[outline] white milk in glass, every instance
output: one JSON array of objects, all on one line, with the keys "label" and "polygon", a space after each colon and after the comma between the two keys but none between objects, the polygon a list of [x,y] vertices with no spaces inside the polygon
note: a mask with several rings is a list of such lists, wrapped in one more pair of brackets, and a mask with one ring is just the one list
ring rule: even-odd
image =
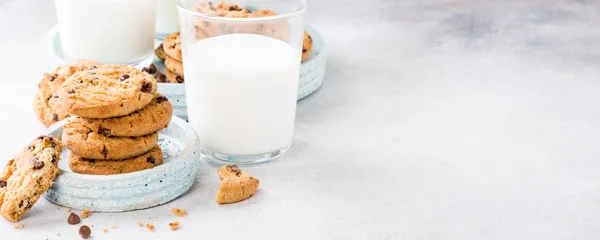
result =
[{"label": "white milk in glass", "polygon": [[75,59],[83,58],[104,63],[133,63],[145,59],[152,55],[154,44],[156,1],[140,0],[55,0],[57,18],[59,27],[62,51],[67,57]]},{"label": "white milk in glass", "polygon": [[156,0],[158,1],[156,17],[156,33],[163,35],[169,35],[175,32],[179,31],[178,22],[177,11],[177,7],[176,0]]},{"label": "white milk in glass", "polygon": [[254,155],[268,153],[287,147],[292,141],[293,136],[300,63],[300,55],[289,44],[276,39],[254,34],[229,34],[206,39],[192,45],[184,58],[185,79],[189,121],[198,133],[203,147],[217,153],[232,155]]}]

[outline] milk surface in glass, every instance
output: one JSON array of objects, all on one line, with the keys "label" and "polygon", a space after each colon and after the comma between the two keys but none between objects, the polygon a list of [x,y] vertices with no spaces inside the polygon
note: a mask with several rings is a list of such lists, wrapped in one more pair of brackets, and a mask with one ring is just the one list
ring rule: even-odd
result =
[{"label": "milk surface in glass", "polygon": [[184,61],[186,92],[188,104],[188,115],[190,122],[199,135],[203,147],[217,153],[235,155],[253,155],[267,153],[287,147],[292,141],[293,136],[300,63],[300,53],[284,42],[277,39],[255,34],[240,34],[223,35],[203,40],[193,44],[188,52],[184,51]]},{"label": "milk surface in glass", "polygon": [[153,51],[155,27],[156,0],[55,0],[57,18],[59,27],[62,51],[68,57],[74,59],[84,58],[104,63],[134,63],[150,56]]}]

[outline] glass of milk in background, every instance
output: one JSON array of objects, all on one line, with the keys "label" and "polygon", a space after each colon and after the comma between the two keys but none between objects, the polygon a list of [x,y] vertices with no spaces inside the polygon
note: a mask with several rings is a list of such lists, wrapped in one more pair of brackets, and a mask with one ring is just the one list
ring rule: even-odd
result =
[{"label": "glass of milk in background", "polygon": [[177,5],[176,0],[157,0],[156,25],[156,37],[163,40],[166,36],[170,35],[175,32],[179,31],[179,25],[177,13]]},{"label": "glass of milk in background", "polygon": [[[212,12],[220,3],[197,0],[178,0],[179,13],[188,115],[189,121],[199,135],[203,156],[214,162],[221,163],[249,164],[264,162],[280,156],[290,147],[293,137],[304,27],[303,14],[306,9],[306,2],[302,0],[271,0],[227,1],[253,12],[266,8],[278,14],[274,16],[243,18],[236,18],[217,16]],[[200,9],[207,9],[208,13],[198,11],[200,3]],[[245,10],[239,10],[242,15],[249,12]]]},{"label": "glass of milk in background", "polygon": [[154,45],[155,29],[156,0],[55,0],[56,12],[60,35],[60,39],[63,56],[66,60],[85,59],[96,61],[101,63],[130,64],[134,65],[152,61]]}]

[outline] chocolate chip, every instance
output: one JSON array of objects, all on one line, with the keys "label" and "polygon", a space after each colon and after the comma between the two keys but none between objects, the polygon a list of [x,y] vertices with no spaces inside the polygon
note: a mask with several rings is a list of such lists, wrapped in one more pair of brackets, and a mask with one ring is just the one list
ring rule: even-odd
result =
[{"label": "chocolate chip", "polygon": [[153,164],[155,164],[155,160],[156,161],[154,157],[152,156],[151,156],[147,158],[146,162]]},{"label": "chocolate chip", "polygon": [[52,74],[49,79],[50,82],[54,81],[56,79],[57,75],[58,74]]},{"label": "chocolate chip", "polygon": [[42,140],[48,137],[49,136],[41,135],[36,139],[38,140]]},{"label": "chocolate chip", "polygon": [[72,212],[69,215],[67,220],[68,224],[73,225],[79,224],[81,222],[80,217],[76,214]]},{"label": "chocolate chip", "polygon": [[247,9],[245,9],[246,11],[246,13],[251,13],[251,10]]},{"label": "chocolate chip", "polygon": [[227,164],[226,169],[229,171],[236,174],[236,176],[240,176],[241,174],[241,170],[235,165],[228,165]]},{"label": "chocolate chip", "polygon": [[150,73],[148,68],[147,67],[143,67],[141,71],[143,72],[147,72]]},{"label": "chocolate chip", "polygon": [[182,77],[178,76],[176,76],[176,81],[179,83],[183,83],[184,81],[184,79]]},{"label": "chocolate chip", "polygon": [[7,182],[4,180],[0,180],[0,188],[6,187],[7,186]]},{"label": "chocolate chip", "polygon": [[130,76],[127,74],[125,74],[121,76],[120,81],[123,81],[129,78]]},{"label": "chocolate chip", "polygon": [[28,145],[28,150],[36,149],[35,148],[35,146],[31,145],[29,147]]},{"label": "chocolate chip", "polygon": [[303,48],[302,52],[305,53],[307,52],[307,49],[305,48]]},{"label": "chocolate chip", "polygon": [[89,238],[91,235],[91,230],[88,226],[84,225],[83,225],[79,228],[78,232],[81,237],[85,239]]},{"label": "chocolate chip", "polygon": [[59,95],[55,95],[52,97],[56,98],[59,98]]},{"label": "chocolate chip", "polygon": [[150,64],[148,69],[149,71],[149,73],[155,73],[157,70],[155,65],[154,64]]},{"label": "chocolate chip", "polygon": [[163,101],[168,101],[168,98],[164,96],[160,96],[156,98],[157,102],[160,103],[165,102]]},{"label": "chocolate chip", "polygon": [[56,146],[56,142],[54,141],[52,141],[51,146],[51,148],[55,148]]},{"label": "chocolate chip", "polygon": [[94,164],[96,160],[95,159],[91,159],[83,158],[83,160],[88,162],[92,164]]},{"label": "chocolate chip", "polygon": [[58,159],[59,158],[55,155],[52,155],[52,163],[55,163]]},{"label": "chocolate chip", "polygon": [[45,164],[43,164],[45,163],[41,161],[38,161],[34,162],[34,164],[33,169],[36,170],[43,168]]},{"label": "chocolate chip", "polygon": [[229,11],[233,11],[238,9],[234,6],[231,6],[229,9]]},{"label": "chocolate chip", "polygon": [[34,163],[40,159],[38,158],[34,156],[35,157],[32,157],[29,159],[31,163]]},{"label": "chocolate chip", "polygon": [[52,96],[49,96],[49,98],[48,96],[46,101],[49,101],[50,100]]},{"label": "chocolate chip", "polygon": [[106,137],[110,136],[111,132],[111,130],[109,129],[105,129],[107,128],[100,127],[98,131],[98,133],[104,136],[108,136]]},{"label": "chocolate chip", "polygon": [[157,78],[156,78],[158,82],[167,82],[166,77],[165,75],[159,72],[157,72]]},{"label": "chocolate chip", "polygon": [[309,35],[308,34],[308,38],[311,42],[312,41],[312,37]]},{"label": "chocolate chip", "polygon": [[122,103],[121,102],[120,107],[124,107],[124,104]]},{"label": "chocolate chip", "polygon": [[73,94],[76,92],[72,89],[68,91],[69,94]]},{"label": "chocolate chip", "polygon": [[153,87],[151,83],[147,81],[146,81],[142,84],[141,89],[141,91],[145,93],[149,93],[152,92],[152,87]]},{"label": "chocolate chip", "polygon": [[88,68],[86,69],[88,70],[92,70],[97,69],[97,66],[92,66]]},{"label": "chocolate chip", "polygon": [[52,118],[53,121],[58,121],[59,120],[59,116],[55,113],[53,113]]},{"label": "chocolate chip", "polygon": [[104,157],[106,159],[108,153],[108,149],[106,147],[105,145],[101,153]]}]

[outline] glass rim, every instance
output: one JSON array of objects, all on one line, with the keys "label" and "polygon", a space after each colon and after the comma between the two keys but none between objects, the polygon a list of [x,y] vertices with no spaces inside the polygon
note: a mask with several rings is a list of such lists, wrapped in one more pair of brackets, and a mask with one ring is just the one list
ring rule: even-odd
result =
[{"label": "glass rim", "polygon": [[306,0],[293,0],[300,3],[300,7],[294,10],[283,14],[279,14],[274,16],[269,16],[246,18],[241,18],[227,17],[217,16],[205,13],[203,13],[191,10],[184,6],[184,1],[188,0],[177,0],[177,8],[181,11],[187,14],[192,15],[210,20],[225,22],[263,22],[283,19],[286,18],[290,18],[305,12],[307,8]]}]

